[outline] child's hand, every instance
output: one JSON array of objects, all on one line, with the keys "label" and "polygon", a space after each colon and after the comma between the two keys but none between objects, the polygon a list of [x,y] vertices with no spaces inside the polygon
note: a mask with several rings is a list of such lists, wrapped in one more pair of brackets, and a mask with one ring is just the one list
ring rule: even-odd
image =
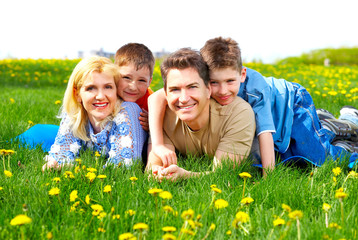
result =
[{"label": "child's hand", "polygon": [[145,110],[143,108],[141,113],[140,111],[140,118],[139,116],[140,123],[143,129],[148,132],[149,130],[148,114],[149,113]]},{"label": "child's hand", "polygon": [[163,165],[165,168],[173,164],[177,165],[177,158],[176,153],[163,145],[158,145],[153,147],[152,151],[153,149],[154,154],[158,156],[162,161]]}]

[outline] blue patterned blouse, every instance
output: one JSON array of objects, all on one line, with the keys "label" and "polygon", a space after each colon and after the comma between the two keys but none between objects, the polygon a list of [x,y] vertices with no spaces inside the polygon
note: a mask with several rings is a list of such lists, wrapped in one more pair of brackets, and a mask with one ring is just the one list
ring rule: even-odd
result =
[{"label": "blue patterned blouse", "polygon": [[122,102],[121,107],[122,108],[112,121],[108,122],[102,131],[94,135],[93,129],[89,121],[86,128],[90,141],[84,141],[73,136],[69,124],[69,118],[65,116],[61,122],[59,130],[54,143],[51,147],[47,160],[54,159],[60,164],[68,163],[72,163],[78,155],[79,151],[82,147],[92,149],[93,151],[97,151],[108,158],[107,164],[117,164],[122,163],[126,166],[131,166],[137,159],[141,159],[142,149],[147,137],[147,133],[143,129],[139,121],[139,114],[141,111],[137,104],[130,102]]}]

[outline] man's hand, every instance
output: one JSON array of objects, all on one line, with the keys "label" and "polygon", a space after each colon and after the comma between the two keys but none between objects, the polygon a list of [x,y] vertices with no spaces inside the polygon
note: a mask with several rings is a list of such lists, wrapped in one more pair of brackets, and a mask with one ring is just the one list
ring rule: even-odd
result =
[{"label": "man's hand", "polygon": [[142,109],[142,112],[140,112],[139,120],[141,125],[144,130],[148,132],[149,130],[148,112],[146,110]]},{"label": "man's hand", "polygon": [[162,163],[164,167],[167,167],[173,164],[177,165],[177,157],[175,151],[172,150],[168,148],[164,145],[156,145],[158,146],[153,146],[153,148],[152,150],[154,154],[162,160]]},{"label": "man's hand", "polygon": [[172,181],[176,181],[176,180],[190,177],[190,172],[180,167],[175,164],[173,164],[168,167],[163,169],[160,174],[161,174],[162,178],[164,178],[168,179]]}]

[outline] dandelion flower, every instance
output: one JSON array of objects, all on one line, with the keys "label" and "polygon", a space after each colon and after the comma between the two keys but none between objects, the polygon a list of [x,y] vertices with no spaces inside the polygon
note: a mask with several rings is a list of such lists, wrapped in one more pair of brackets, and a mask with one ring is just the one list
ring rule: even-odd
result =
[{"label": "dandelion flower", "polygon": [[333,168],[332,171],[336,177],[337,176],[341,174],[341,172],[342,172],[340,167],[335,167],[337,168]]},{"label": "dandelion flower", "polygon": [[104,179],[108,177],[105,175],[98,175],[97,178],[102,179]]},{"label": "dandelion flower", "polygon": [[329,224],[329,228],[341,229],[341,226],[336,223],[333,222]]},{"label": "dandelion flower", "polygon": [[237,221],[241,223],[245,223],[249,221],[249,215],[247,213],[240,211],[235,215],[235,219],[237,219]]},{"label": "dandelion flower", "polygon": [[13,175],[10,171],[6,170],[4,170],[4,172],[5,176],[9,178],[13,176]]},{"label": "dandelion flower", "polygon": [[95,153],[95,157],[100,157],[101,155],[97,150]]},{"label": "dandelion flower", "polygon": [[144,223],[138,223],[133,226],[133,230],[146,230],[150,227],[146,224]]},{"label": "dandelion flower", "polygon": [[243,172],[239,174],[240,177],[246,179],[247,178],[251,178],[252,177],[249,173],[245,172]]},{"label": "dandelion flower", "polygon": [[284,211],[288,212],[288,213],[292,211],[291,207],[285,204],[282,204],[282,207]]},{"label": "dandelion flower", "polygon": [[288,214],[289,218],[294,219],[299,219],[303,217],[303,212],[299,210],[295,210],[293,211]]},{"label": "dandelion flower", "polygon": [[54,195],[59,195],[60,191],[60,189],[56,187],[51,189],[50,188],[49,195],[53,196]]},{"label": "dandelion flower", "polygon": [[86,194],[85,201],[88,206],[90,204],[90,200],[91,200],[88,194],[87,196]]},{"label": "dandelion flower", "polygon": [[124,233],[119,236],[119,240],[135,240],[136,238],[133,234],[128,232],[129,233]]},{"label": "dandelion flower", "polygon": [[70,194],[70,202],[74,202],[78,197],[78,191],[77,190],[73,190]]},{"label": "dandelion flower", "polygon": [[112,219],[114,220],[118,219],[116,220],[120,219],[120,215],[118,214],[116,214],[112,216]]},{"label": "dandelion flower", "polygon": [[165,232],[175,232],[177,229],[175,227],[171,226],[166,226],[161,229]]},{"label": "dandelion flower", "polygon": [[18,215],[10,221],[10,225],[14,226],[28,224],[32,222],[32,219],[29,217],[25,215],[21,214],[19,215]]},{"label": "dandelion flower", "polygon": [[164,191],[159,193],[159,197],[161,197],[163,199],[169,199],[167,200],[172,199],[172,194],[171,193],[167,191]]},{"label": "dandelion flower", "polygon": [[57,105],[61,104],[61,101],[60,100],[56,100],[55,103]]},{"label": "dandelion flower", "polygon": [[216,226],[213,222],[210,226],[210,230],[213,230],[211,231],[215,230]]},{"label": "dandelion flower", "polygon": [[112,190],[112,189],[110,185],[106,185],[104,188],[103,192],[111,192]]},{"label": "dandelion flower", "polygon": [[136,212],[134,210],[130,209],[126,211],[125,210],[125,214],[130,215],[128,216],[133,216]]},{"label": "dandelion flower", "polygon": [[273,221],[273,225],[276,227],[277,226],[281,226],[285,224],[285,220],[281,218],[278,218]]},{"label": "dandelion flower", "polygon": [[104,228],[98,228],[98,232],[104,232],[102,233],[106,232]]},{"label": "dandelion flower", "polygon": [[54,177],[56,178],[53,178],[53,182],[56,182],[57,183],[61,181],[62,180],[58,177]]},{"label": "dandelion flower", "polygon": [[172,207],[167,205],[163,207],[163,210],[169,213],[174,211]]},{"label": "dandelion flower", "polygon": [[28,123],[30,126],[34,125],[33,121],[29,120],[28,119]]},{"label": "dandelion flower", "polygon": [[88,172],[85,176],[86,177],[91,181],[89,182],[94,182],[92,181],[96,178],[96,174],[92,172]]},{"label": "dandelion flower", "polygon": [[64,176],[66,178],[74,179],[75,178],[74,174],[70,171],[65,171]]},{"label": "dandelion flower", "polygon": [[345,193],[341,191],[336,191],[335,196],[335,198],[337,198],[341,200],[347,197],[348,195]]},{"label": "dandelion flower", "polygon": [[215,184],[213,184],[209,187],[212,188],[216,188],[218,186]]},{"label": "dandelion flower", "polygon": [[163,240],[176,240],[176,238],[173,234],[167,233],[162,236]]},{"label": "dandelion flower", "polygon": [[210,189],[215,193],[220,193],[223,191],[221,189],[214,187]]},{"label": "dandelion flower", "polygon": [[226,233],[226,235],[231,235],[232,233],[231,229],[230,231],[229,229]]},{"label": "dandelion flower", "polygon": [[15,101],[13,98],[10,98],[10,101],[12,104],[16,102]]},{"label": "dandelion flower", "polygon": [[95,168],[90,167],[86,169],[88,170],[87,171],[92,173],[97,172],[97,169]]},{"label": "dandelion flower", "polygon": [[190,209],[183,211],[181,215],[181,217],[185,220],[189,220],[193,218],[194,214],[194,210]]},{"label": "dandelion flower", "polygon": [[214,205],[216,209],[220,209],[225,208],[229,205],[227,201],[223,199],[217,199],[214,204]]},{"label": "dandelion flower", "polygon": [[353,171],[351,171],[348,173],[348,177],[354,178],[358,178],[358,173],[352,170]]},{"label": "dandelion flower", "polygon": [[241,204],[246,205],[248,205],[254,201],[254,199],[250,197],[246,197],[241,200]]},{"label": "dandelion flower", "polygon": [[322,209],[326,212],[328,212],[331,207],[329,204],[325,203],[323,203]]},{"label": "dandelion flower", "polygon": [[0,191],[3,190],[3,187],[0,187]]},{"label": "dandelion flower", "polygon": [[130,177],[129,179],[133,182],[137,181],[139,179],[136,177]]}]

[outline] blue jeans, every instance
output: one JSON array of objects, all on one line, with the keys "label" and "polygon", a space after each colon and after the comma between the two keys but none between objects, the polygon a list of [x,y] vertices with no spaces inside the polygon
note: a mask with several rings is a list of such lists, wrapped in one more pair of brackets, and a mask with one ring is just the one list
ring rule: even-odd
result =
[{"label": "blue jeans", "polygon": [[324,163],[326,159],[331,159],[335,160],[341,158],[350,157],[350,162],[354,162],[357,158],[358,154],[352,154],[340,147],[332,145],[331,143],[335,136],[334,133],[322,127],[318,117],[316,111],[312,98],[306,89],[298,84],[294,83],[295,92],[294,109],[294,117],[291,136],[291,141],[288,149],[285,153],[281,153],[282,160],[295,156],[301,156],[307,158],[312,163],[320,167]]}]

